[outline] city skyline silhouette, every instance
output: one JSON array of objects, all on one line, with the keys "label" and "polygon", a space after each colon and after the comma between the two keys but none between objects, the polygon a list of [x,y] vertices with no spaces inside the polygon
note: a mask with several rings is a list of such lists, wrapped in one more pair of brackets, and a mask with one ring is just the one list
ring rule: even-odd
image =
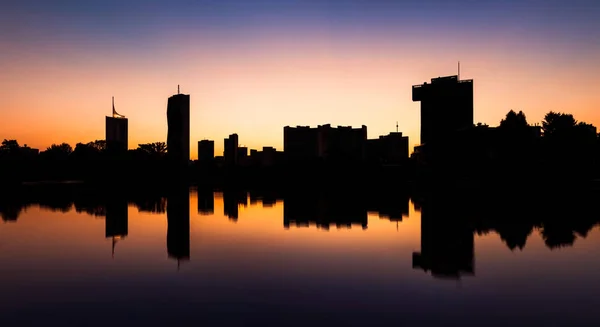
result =
[{"label": "city skyline silhouette", "polygon": [[[434,77],[457,74],[457,62],[461,61],[461,79],[475,79],[474,120],[494,126],[508,110],[525,111],[531,123],[540,122],[547,111],[572,113],[577,119],[600,125],[596,108],[600,105],[594,91],[600,75],[594,59],[598,57],[597,3],[583,0],[573,7],[560,2],[544,3],[542,12],[532,3],[505,2],[499,3],[457,1],[450,5],[440,1],[365,2],[352,0],[344,3],[336,1],[258,1],[251,10],[242,1],[224,1],[219,5],[185,2],[151,6],[135,1],[125,5],[112,1],[77,5],[69,1],[51,5],[41,1],[9,4],[2,13],[2,29],[18,32],[1,37],[6,77],[0,87],[8,96],[0,97],[0,138],[14,139],[41,150],[55,143],[76,143],[103,139],[104,131],[101,121],[110,109],[110,98],[114,95],[120,113],[129,119],[130,148],[166,139],[164,113],[167,98],[176,93],[176,86],[181,84],[181,93],[191,94],[191,158],[197,158],[194,140],[209,139],[219,140],[237,132],[249,148],[282,147],[281,127],[300,125],[368,126],[369,139],[395,131],[396,120],[400,130],[411,139],[410,148],[419,143],[419,104],[411,102],[411,90],[405,86],[423,83]],[[60,13],[70,7],[76,8],[67,18]],[[216,142],[214,151],[223,152],[222,144]],[[137,18],[133,20],[125,19],[128,14]]]},{"label": "city skyline silhouette", "polygon": [[600,248],[600,0],[400,0],[127,0],[22,0],[3,4],[0,16],[0,232],[0,319],[2,326],[165,326],[169,325],[252,326],[559,326],[578,327],[599,326]]}]

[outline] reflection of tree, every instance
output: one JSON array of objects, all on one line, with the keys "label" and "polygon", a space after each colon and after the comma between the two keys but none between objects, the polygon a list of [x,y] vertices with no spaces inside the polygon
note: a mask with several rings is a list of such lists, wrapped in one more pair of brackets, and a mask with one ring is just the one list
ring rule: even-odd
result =
[{"label": "reflection of tree", "polygon": [[55,212],[60,212],[65,213],[69,212],[72,208],[73,204],[72,200],[68,199],[55,198],[53,199],[41,199],[37,202],[41,208],[47,209],[52,211]]},{"label": "reflection of tree", "polygon": [[165,197],[159,197],[143,198],[138,198],[133,201],[136,206],[140,212],[159,213],[165,213],[167,209],[167,201]]},{"label": "reflection of tree", "polygon": [[544,223],[543,226],[540,230],[541,235],[545,242],[546,246],[552,249],[571,246],[574,244],[576,237],[573,230],[565,222],[559,222],[553,221]]},{"label": "reflection of tree", "polygon": [[8,222],[16,222],[23,208],[20,206],[0,206],[0,214],[2,218],[3,221]]},{"label": "reflection of tree", "polygon": [[533,230],[533,225],[525,223],[517,223],[513,224],[500,224],[495,228],[499,235],[501,239],[505,242],[509,249],[514,250],[518,247],[521,251],[525,246],[527,239],[531,234]]},{"label": "reflection of tree", "polygon": [[[467,217],[473,227],[473,232],[480,234],[486,234],[493,231],[497,233],[510,250],[524,249],[528,238],[534,230],[538,230],[548,248],[553,249],[572,245],[578,237],[586,237],[590,230],[600,223],[600,209],[596,204],[597,194],[580,187],[573,187],[569,192],[553,193],[549,190],[533,192],[514,190],[509,193],[503,194],[494,190],[489,193],[483,190],[477,190],[473,192],[454,192],[448,195],[450,202],[469,203],[460,206],[461,217]],[[415,209],[420,206],[424,210],[427,205],[422,196],[414,196]]]}]

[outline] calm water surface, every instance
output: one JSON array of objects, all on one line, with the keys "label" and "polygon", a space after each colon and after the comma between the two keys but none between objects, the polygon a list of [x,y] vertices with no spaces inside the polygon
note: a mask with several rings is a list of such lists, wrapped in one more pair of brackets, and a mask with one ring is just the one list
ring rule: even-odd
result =
[{"label": "calm water surface", "polygon": [[399,195],[386,199],[362,201],[352,198],[325,196],[312,192],[284,195],[189,190],[151,199],[90,201],[3,204],[0,228],[0,326],[79,325],[84,326],[131,325],[310,325],[374,326],[383,325],[422,326],[436,325],[503,326],[600,326],[600,245],[599,214],[574,200],[552,212],[570,222],[523,223],[532,212],[502,211],[500,207],[480,206],[474,211],[469,199],[411,198]]}]

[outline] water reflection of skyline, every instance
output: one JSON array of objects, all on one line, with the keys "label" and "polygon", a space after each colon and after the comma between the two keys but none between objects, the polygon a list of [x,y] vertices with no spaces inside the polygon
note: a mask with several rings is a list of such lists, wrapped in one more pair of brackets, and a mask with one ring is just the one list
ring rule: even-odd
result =
[{"label": "water reflection of skyline", "polygon": [[322,189],[314,192],[304,192],[296,190],[279,192],[258,190],[227,189],[216,191],[209,189],[191,189],[184,188],[175,191],[134,193],[130,196],[119,193],[74,190],[70,192],[33,192],[26,194],[11,194],[0,199],[0,213],[3,221],[15,223],[23,212],[35,205],[43,209],[61,212],[74,211],[105,219],[105,237],[112,240],[112,255],[118,241],[128,238],[128,208],[131,204],[141,212],[167,215],[166,245],[168,256],[180,262],[190,260],[190,196],[197,197],[197,211],[200,216],[215,215],[215,201],[222,202],[223,215],[234,222],[240,220],[240,208],[260,206],[266,209],[272,208],[279,202],[283,203],[283,229],[307,227],[322,229],[358,227],[367,230],[370,213],[393,222],[400,222],[409,217],[409,197],[413,201],[414,209],[421,214],[421,247],[413,253],[412,264],[414,269],[422,269],[437,277],[457,278],[475,273],[475,236],[495,232],[510,250],[523,250],[533,232],[538,231],[549,249],[571,246],[579,239],[584,239],[592,228],[600,222],[600,214],[594,193],[550,195],[529,197],[525,200],[517,197],[443,193],[433,193],[409,196],[408,192],[397,190],[390,192],[383,190]]},{"label": "water reflection of skyline", "polygon": [[[47,200],[23,208],[15,223],[0,224],[0,241],[5,312],[13,312],[16,319],[25,307],[30,308],[31,316],[44,317],[41,311],[53,314],[68,304],[84,302],[104,313],[107,302],[121,309],[119,317],[128,317],[142,307],[151,312],[161,309],[188,318],[199,313],[218,316],[227,311],[243,312],[250,304],[259,312],[283,312],[291,316],[335,304],[336,313],[365,312],[365,317],[379,315],[383,308],[392,315],[399,307],[418,325],[426,315],[452,315],[462,308],[465,315],[491,316],[498,311],[531,317],[545,311],[560,312],[564,307],[582,320],[590,317],[576,313],[596,305],[599,266],[593,259],[599,254],[600,228],[588,229],[588,222],[594,221],[593,196],[564,196],[544,209],[539,208],[543,200],[530,198],[526,207],[517,199],[484,199],[466,194],[429,193],[404,195],[399,191],[388,200],[379,200],[375,190],[354,194],[349,191],[313,193],[252,190],[237,192],[246,195],[247,205],[240,199],[237,223],[224,216],[224,190],[181,190],[145,195],[127,192],[99,194],[83,192],[60,202],[56,213],[48,211],[54,201]],[[312,223],[307,228],[284,227],[284,210],[312,210],[321,214],[337,210],[345,202],[353,202],[352,206],[336,213],[330,220],[342,224],[349,214],[367,214],[368,230],[358,225],[337,230],[335,222],[328,232]],[[548,245],[572,242],[564,235],[575,235],[574,246],[558,251]],[[401,213],[402,221],[389,220],[384,215],[395,210]],[[75,307],[84,319],[95,316],[83,306]],[[440,302],[447,306],[432,312],[427,304]],[[21,197],[23,204],[37,203],[32,197]],[[112,236],[116,240],[115,257],[111,259]],[[216,312],[201,304],[217,302]],[[398,206],[385,204],[399,198]],[[175,311],[182,303],[188,305],[180,311]],[[241,304],[232,307],[231,298]],[[408,300],[398,306],[400,297]],[[589,303],[584,309],[576,303]],[[267,304],[257,309],[256,302]],[[557,320],[552,316],[543,322]],[[564,221],[551,220],[561,216]]]}]

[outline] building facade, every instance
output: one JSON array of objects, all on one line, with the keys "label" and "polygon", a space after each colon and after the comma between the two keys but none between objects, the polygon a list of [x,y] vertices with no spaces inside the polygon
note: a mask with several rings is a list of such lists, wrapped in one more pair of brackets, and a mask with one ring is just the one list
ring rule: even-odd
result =
[{"label": "building facade", "polygon": [[168,132],[167,139],[167,148],[168,156],[173,163],[175,163],[187,165],[190,159],[190,96],[183,94],[172,95],[168,100],[167,113]]},{"label": "building facade", "polygon": [[387,164],[396,165],[406,163],[409,157],[409,140],[408,136],[403,136],[401,132],[393,132],[387,135],[381,136],[377,139],[371,139],[367,141],[367,155],[369,162],[381,164]]},{"label": "building facade", "polygon": [[329,124],[325,124],[314,128],[303,126],[292,127],[288,126],[284,127],[284,152],[287,160],[292,162],[318,160],[324,161],[347,162],[359,162],[364,161],[366,154],[367,129],[364,125],[360,128],[353,128],[349,126],[343,126],[333,127]]},{"label": "building facade", "polygon": [[212,140],[202,140],[198,142],[198,159],[199,163],[209,163],[214,161],[214,141]]},{"label": "building facade", "polygon": [[106,116],[105,133],[105,137],[107,150],[111,151],[114,150],[119,150],[124,151],[128,149],[128,119],[119,117],[112,117]]},{"label": "building facade", "polygon": [[426,82],[420,85],[414,85],[412,88],[412,100],[421,102],[421,136],[420,144],[426,144],[429,142],[441,139],[446,135],[461,129],[468,128],[473,126],[473,80],[459,80],[458,75],[444,77],[432,78],[429,84]]},{"label": "building facade", "polygon": [[225,165],[229,166],[233,166],[237,165],[238,161],[238,155],[239,139],[237,134],[232,134],[228,136],[230,137],[224,139],[224,153],[223,153]]}]

